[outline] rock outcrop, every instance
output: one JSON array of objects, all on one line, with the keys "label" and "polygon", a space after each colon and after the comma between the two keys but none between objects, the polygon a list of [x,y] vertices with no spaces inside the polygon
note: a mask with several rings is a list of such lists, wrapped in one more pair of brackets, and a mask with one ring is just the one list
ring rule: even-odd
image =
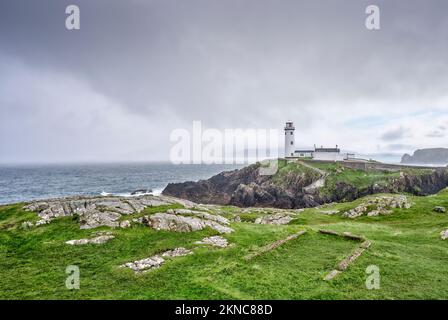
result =
[{"label": "rock outcrop", "polygon": [[[234,231],[229,226],[229,220],[211,210],[203,205],[199,205],[190,201],[162,196],[156,196],[147,195],[130,199],[122,197],[75,197],[33,202],[25,206],[25,210],[36,211],[41,219],[35,225],[31,222],[26,222],[21,227],[27,229],[37,225],[41,221],[47,223],[56,218],[66,216],[79,216],[80,229],[89,229],[102,226],[127,228],[131,226],[131,221],[137,223],[142,223],[157,230],[162,230],[178,232],[188,232],[197,231],[209,227],[221,233],[229,233]],[[161,212],[144,216],[139,218],[135,217],[124,220],[122,218],[136,213],[140,213],[147,207],[175,204],[181,204],[188,208],[176,209],[169,209],[165,212]],[[82,239],[78,242],[74,241],[70,244],[76,244],[91,243]]]},{"label": "rock outcrop", "polygon": [[131,269],[137,272],[140,272],[146,270],[156,268],[158,268],[166,261],[161,257],[157,255],[156,256],[134,261],[135,262],[130,262],[120,266],[121,267],[126,267]]},{"label": "rock outcrop", "polygon": [[72,245],[76,245],[95,244],[103,244],[109,241],[110,240],[116,238],[112,235],[101,235],[96,237],[88,239],[82,239],[72,240],[66,241],[66,244]]},{"label": "rock outcrop", "polygon": [[200,241],[194,242],[197,244],[203,244],[220,247],[221,248],[227,247],[228,245],[227,239],[224,238],[220,236],[213,236],[204,238]]},{"label": "rock outcrop", "polygon": [[120,221],[120,217],[142,212],[145,208],[149,207],[179,203],[194,206],[191,202],[183,200],[166,197],[159,197],[148,195],[139,197],[132,198],[120,197],[85,197],[81,196],[46,200],[32,202],[24,207],[25,211],[36,211],[41,219],[35,224],[36,226],[48,223],[53,219],[66,216],[79,216],[79,220],[81,229],[89,229],[102,226],[115,227],[130,227],[130,222]]},{"label": "rock outcrop", "polygon": [[281,186],[273,180],[273,176],[260,175],[261,164],[257,163],[238,170],[226,171],[214,176],[207,180],[202,180],[195,182],[174,183],[170,184],[163,190],[162,194],[191,200],[195,202],[201,203],[225,205],[233,205],[245,207],[251,207],[255,206],[264,207],[293,208],[304,207],[310,207],[316,205],[313,199],[305,197],[304,188],[312,183],[320,177],[310,169],[310,173],[288,173],[282,180]]},{"label": "rock outcrop", "polygon": [[343,213],[343,216],[350,218],[354,218],[365,215],[370,216],[388,215],[392,213],[392,209],[396,208],[400,208],[409,209],[411,205],[406,196],[400,195],[396,196],[380,196],[368,199],[364,202],[356,207],[350,210]]},{"label": "rock outcrop", "polygon": [[189,232],[201,230],[205,228],[205,227],[209,227],[221,233],[229,233],[233,232],[233,229],[229,227],[221,225],[221,224],[213,220],[201,219],[197,217],[187,216],[165,213],[157,213],[152,215],[142,217],[141,222],[149,226],[154,229],[158,230],[162,230],[178,232]]},{"label": "rock outcrop", "polygon": [[[337,175],[350,169],[354,173],[359,173],[361,165],[350,167],[350,165],[341,163],[341,169],[330,173],[334,183],[329,188],[325,181],[328,175],[309,169],[309,164],[298,165],[297,170],[291,170],[279,177],[278,175],[264,176],[260,174],[260,164],[254,164],[238,170],[223,172],[208,179],[195,182],[176,183],[170,184],[163,190],[162,194],[191,200],[196,202],[208,204],[231,205],[243,207],[273,207],[285,209],[315,207],[322,204],[335,202],[352,201],[365,196],[380,193],[410,193],[416,195],[423,195],[434,194],[448,186],[448,169],[438,168],[429,168],[418,171],[411,168],[396,166],[390,169],[387,165],[370,163],[369,168],[365,170],[366,174],[383,174],[385,178],[381,183],[374,182],[366,185],[362,184],[358,185],[349,180],[337,180]],[[386,175],[391,172],[400,172],[400,175]],[[327,188],[327,192],[320,192],[320,188]]]},{"label": "rock outcrop", "polygon": [[165,213],[172,214],[189,215],[196,216],[200,218],[209,220],[214,221],[221,224],[227,225],[229,224],[229,220],[224,217],[218,215],[214,215],[209,213],[199,211],[188,209],[170,209]]},{"label": "rock outcrop", "polygon": [[175,249],[166,251],[160,255],[155,255],[151,257],[123,264],[119,267],[126,267],[131,269],[137,272],[143,272],[152,269],[158,268],[167,261],[163,258],[172,258],[192,254],[192,251],[181,247]]},{"label": "rock outcrop", "polygon": [[284,213],[278,213],[274,214],[268,214],[256,219],[254,223],[257,224],[268,224],[281,225],[288,224],[292,219],[293,218],[289,215]]}]

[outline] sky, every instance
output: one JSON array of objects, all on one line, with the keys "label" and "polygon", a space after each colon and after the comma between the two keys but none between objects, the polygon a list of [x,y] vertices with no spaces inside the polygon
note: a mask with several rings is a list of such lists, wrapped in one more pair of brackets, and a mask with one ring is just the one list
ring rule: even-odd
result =
[{"label": "sky", "polygon": [[[71,162],[158,161],[169,160],[171,147],[170,134],[180,128],[191,130],[193,121],[201,121],[203,127],[220,130],[240,128],[277,129],[281,135],[286,120],[293,120],[296,127],[295,138],[297,147],[338,145],[345,150],[377,157],[410,153],[419,148],[447,146],[448,122],[448,3],[444,0],[415,1],[379,0],[127,0],[27,0],[2,0],[0,4],[0,162],[9,163],[35,162]],[[380,8],[380,30],[369,30],[365,27],[366,7],[372,3]],[[70,3],[80,7],[80,30],[67,30],[65,9]]]}]

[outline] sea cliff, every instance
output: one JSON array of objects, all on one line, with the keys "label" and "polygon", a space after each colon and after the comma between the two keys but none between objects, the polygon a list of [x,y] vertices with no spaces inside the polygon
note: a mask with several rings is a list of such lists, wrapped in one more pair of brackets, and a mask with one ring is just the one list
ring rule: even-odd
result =
[{"label": "sea cliff", "polygon": [[378,163],[363,167],[355,163],[343,162],[336,163],[311,161],[287,162],[279,159],[279,169],[274,175],[268,176],[260,175],[260,163],[253,164],[238,170],[222,172],[206,180],[170,184],[163,190],[163,194],[207,204],[234,205],[244,207],[257,206],[262,207],[295,208],[313,207],[326,203],[345,201],[351,201],[367,195],[379,193],[408,193],[416,195],[426,195],[435,193],[448,186],[448,168],[416,168],[404,166],[389,166]]}]

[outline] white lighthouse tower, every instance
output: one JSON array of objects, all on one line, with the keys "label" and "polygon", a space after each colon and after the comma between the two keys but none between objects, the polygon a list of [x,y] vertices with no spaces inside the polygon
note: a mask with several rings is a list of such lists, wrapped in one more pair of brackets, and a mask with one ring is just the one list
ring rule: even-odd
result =
[{"label": "white lighthouse tower", "polygon": [[284,129],[285,133],[285,158],[288,157],[292,157],[294,156],[295,146],[294,132],[295,128],[292,121],[287,121]]}]

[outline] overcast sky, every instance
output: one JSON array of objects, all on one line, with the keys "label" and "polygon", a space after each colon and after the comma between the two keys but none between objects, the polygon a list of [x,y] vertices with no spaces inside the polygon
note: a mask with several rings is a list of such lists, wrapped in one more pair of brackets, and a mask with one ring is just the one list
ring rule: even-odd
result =
[{"label": "overcast sky", "polygon": [[[0,162],[119,161],[168,160],[171,145],[169,135],[176,128],[190,129],[194,120],[201,120],[204,127],[221,129],[232,128],[261,128],[282,130],[285,120],[291,119],[296,123],[296,146],[340,145],[343,149],[365,154],[400,154],[424,147],[447,147],[448,115],[448,1],[310,0],[162,0],[158,1],[138,0],[50,0],[1,0],[0,5]],[[65,7],[70,4],[79,5],[81,12],[81,30],[69,31],[65,28]],[[381,30],[370,31],[365,28],[365,9],[372,3],[381,8]]]}]

